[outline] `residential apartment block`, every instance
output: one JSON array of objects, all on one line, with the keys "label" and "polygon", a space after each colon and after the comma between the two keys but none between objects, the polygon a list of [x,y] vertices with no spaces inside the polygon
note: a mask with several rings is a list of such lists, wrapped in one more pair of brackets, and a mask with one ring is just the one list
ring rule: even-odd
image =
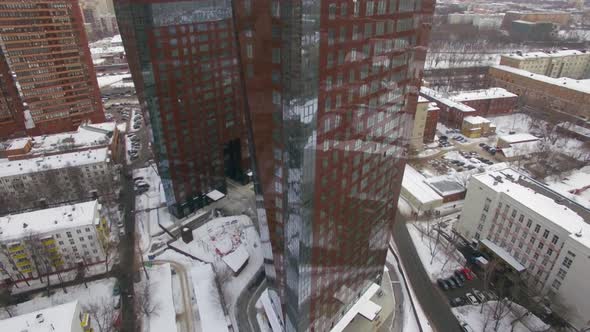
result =
[{"label": "residential apartment block", "polygon": [[587,286],[587,276],[590,271],[590,227],[588,223],[590,212],[521,174],[510,169],[502,170],[473,175],[469,183],[463,211],[455,226],[456,231],[468,240],[473,239],[478,242],[481,249],[499,259],[507,270],[519,275],[531,286],[540,290],[549,296],[555,304],[554,310],[567,307],[563,314],[579,329],[587,328],[590,309],[587,304],[590,291]]},{"label": "residential apartment block", "polygon": [[581,79],[590,78],[590,52],[584,50],[580,51],[576,50],[555,50],[551,51],[532,52],[528,53],[518,52],[501,56],[500,65],[503,65],[528,71],[533,73],[555,78],[566,77],[574,79]]},{"label": "residential apartment block", "polygon": [[172,214],[180,218],[201,207],[203,203],[204,195],[213,190],[226,191],[226,176],[240,181],[250,165],[244,117],[244,105],[242,84],[237,56],[238,52],[231,14],[231,1],[131,0],[114,0],[121,35],[139,100],[149,118],[153,135],[153,146],[168,205]]},{"label": "residential apartment block", "polygon": [[266,274],[271,289],[277,292],[286,331],[324,331],[345,326],[354,315],[346,315],[358,299],[381,282],[387,249],[387,238],[396,213],[395,203],[398,199],[422,75],[434,1],[361,0],[315,1],[237,0],[234,5],[248,105],[247,123],[251,130],[257,199]]},{"label": "residential apartment block", "polygon": [[492,85],[501,87],[519,96],[524,104],[529,105],[553,115],[557,118],[564,117],[575,117],[587,120],[590,119],[590,108],[586,107],[590,104],[590,88],[587,80],[578,80],[567,78],[554,78],[503,65],[490,67],[489,76]]},{"label": "residential apartment block", "polygon": [[6,160],[0,163],[0,213],[4,214],[34,208],[42,208],[58,204],[98,198],[104,196],[116,195],[118,191],[119,167],[112,160],[110,151],[107,147],[91,150],[43,156],[19,160]]},{"label": "residential apartment block", "polygon": [[438,118],[438,113],[439,109],[436,104],[422,97],[419,97],[414,118],[410,142],[410,148],[415,151],[421,151],[425,143],[433,142]]},{"label": "residential apartment block", "polygon": [[0,1],[0,71],[2,87],[0,91],[0,137],[10,137],[26,132],[31,135],[36,135],[75,130],[85,119],[96,123],[104,121],[104,113],[86,36],[82,14],[77,0],[21,0],[21,1]]},{"label": "residential apartment block", "polygon": [[93,332],[91,325],[91,316],[87,313],[83,312],[78,300],[58,305],[24,314],[0,321],[0,330],[4,331],[39,332],[55,331],[62,332]]},{"label": "residential apartment block", "polygon": [[18,214],[0,217],[0,284],[6,285],[16,283],[20,283],[46,275],[69,270],[88,265],[100,263],[105,261],[105,250],[109,234],[109,227],[107,219],[103,214],[101,205],[96,200],[87,202]]}]

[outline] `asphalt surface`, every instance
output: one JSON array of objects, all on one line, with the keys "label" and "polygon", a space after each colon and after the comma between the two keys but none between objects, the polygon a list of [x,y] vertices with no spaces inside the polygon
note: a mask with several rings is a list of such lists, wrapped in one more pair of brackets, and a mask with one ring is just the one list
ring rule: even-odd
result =
[{"label": "asphalt surface", "polygon": [[241,293],[238,298],[236,306],[236,318],[239,331],[248,331],[255,332],[259,331],[258,323],[256,321],[255,300],[257,300],[264,289],[266,284],[266,280],[263,268],[262,267],[245,289]]},{"label": "asphalt surface", "polygon": [[394,317],[390,325],[389,331],[397,331],[404,332],[403,330],[404,312],[403,308],[407,299],[403,296],[403,281],[400,280],[398,272],[396,267],[386,261],[386,264],[392,285],[395,300],[396,304],[395,313]]},{"label": "asphalt surface", "polygon": [[406,218],[398,212],[393,230],[393,236],[399,252],[399,257],[403,264],[407,274],[406,276],[409,280],[416,295],[417,299],[435,331],[440,332],[446,332],[461,331],[457,320],[451,310],[446,296],[436,285],[431,282],[428,275],[421,262],[406,226]]}]

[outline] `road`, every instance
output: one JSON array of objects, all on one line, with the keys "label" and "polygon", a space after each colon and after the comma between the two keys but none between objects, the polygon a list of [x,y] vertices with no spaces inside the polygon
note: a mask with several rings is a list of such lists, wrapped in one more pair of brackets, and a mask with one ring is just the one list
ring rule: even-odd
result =
[{"label": "road", "polygon": [[156,260],[152,262],[155,264],[162,264],[169,263],[176,272],[180,280],[184,312],[176,317],[183,320],[184,331],[189,332],[194,332],[194,312],[192,304],[191,288],[188,281],[187,272],[184,266],[176,262],[168,260]]},{"label": "road", "polygon": [[258,323],[256,321],[255,302],[266,287],[266,279],[262,267],[246,288],[242,292],[238,298],[236,305],[236,319],[238,326],[237,325],[239,331],[246,331],[255,332],[259,331]]},{"label": "road", "polygon": [[395,313],[393,316],[394,318],[391,323],[389,331],[395,331],[404,332],[403,330],[404,312],[405,311],[401,309],[407,304],[405,303],[406,299],[404,298],[402,289],[403,285],[403,281],[400,281],[399,275],[396,271],[396,267],[386,261],[386,264],[392,285],[395,300],[396,304]]},{"label": "road", "polygon": [[406,218],[398,212],[396,218],[396,222],[393,228],[393,236],[399,252],[399,257],[403,264],[407,274],[406,276],[411,283],[415,294],[423,310],[429,319],[434,330],[438,332],[445,332],[460,331],[457,319],[452,312],[445,296],[431,281],[422,264],[408,232],[406,225]]}]

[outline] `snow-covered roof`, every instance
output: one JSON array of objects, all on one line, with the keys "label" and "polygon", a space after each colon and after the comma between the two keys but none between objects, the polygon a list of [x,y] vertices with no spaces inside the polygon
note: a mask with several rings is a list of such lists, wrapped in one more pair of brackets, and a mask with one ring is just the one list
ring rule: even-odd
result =
[{"label": "snow-covered roof", "polygon": [[214,201],[217,201],[226,196],[221,192],[217,190],[214,190],[206,194],[207,197]]},{"label": "snow-covered roof", "polygon": [[564,123],[559,123],[557,126],[567,131],[569,131],[578,134],[587,138],[590,138],[590,129],[572,123],[566,122],[562,122]]},{"label": "snow-covered roof", "polygon": [[489,249],[497,256],[509,265],[518,272],[522,272],[527,268],[521,264],[507,251],[501,247],[490,241],[485,239],[479,241]]},{"label": "snow-covered roof", "polygon": [[428,107],[427,111],[429,112],[432,111],[436,111],[440,110],[440,109],[435,102],[431,102]]},{"label": "snow-covered roof", "polygon": [[243,266],[248,262],[249,256],[248,252],[241,244],[237,249],[222,257],[222,259],[230,268],[234,273],[236,273],[241,270]]},{"label": "snow-covered roof", "polygon": [[[553,199],[542,194],[517,182],[521,174],[508,168],[500,171],[489,172],[473,175],[473,178],[496,192],[509,197],[530,209],[534,213],[560,227],[570,234],[571,238],[585,246],[590,248],[590,224],[586,223],[583,217],[564,205],[558,203]],[[516,181],[512,181],[507,177],[509,174]],[[575,236],[576,232],[582,236]],[[495,179],[502,178],[501,182]]]},{"label": "snow-covered roof", "polygon": [[201,327],[202,331],[229,332],[219,293],[215,280],[215,274],[210,264],[205,264],[198,266],[194,266],[190,271],[193,288],[199,312]]},{"label": "snow-covered roof", "polygon": [[426,180],[426,183],[436,192],[443,197],[463,192],[467,189],[454,178],[448,175],[443,175],[441,176],[433,177]]},{"label": "snow-covered roof", "polygon": [[504,98],[510,98],[517,97],[517,95],[508,91],[505,89],[497,87],[492,87],[492,88],[477,90],[465,91],[454,94],[450,97],[452,100],[460,102],[466,101],[479,100],[489,99]]},{"label": "snow-covered roof", "polygon": [[29,142],[30,142],[30,138],[26,137],[28,138],[20,138],[12,139],[3,143],[0,144],[0,150],[9,150],[24,149]]},{"label": "snow-covered roof", "polygon": [[46,154],[53,152],[65,152],[68,150],[76,149],[85,147],[89,148],[94,147],[104,147],[111,144],[116,125],[115,121],[96,124],[81,124],[76,131],[55,134],[51,135],[35,136],[31,138],[33,145],[29,154],[34,155]]},{"label": "snow-covered roof", "polygon": [[569,89],[588,94],[590,91],[590,84],[581,80],[577,80],[565,77],[559,78],[554,78],[538,74],[535,74],[528,71],[507,66],[501,65],[494,65],[493,68],[520,76],[529,78],[537,81]]},{"label": "snow-covered roof", "polygon": [[520,156],[523,156],[540,152],[541,148],[538,141],[530,141],[528,142],[524,142],[514,143],[510,144],[510,147],[504,148],[501,149],[501,153],[507,158],[512,158]]},{"label": "snow-covered roof", "polygon": [[442,197],[435,191],[429,186],[425,182],[426,178],[415,169],[409,165],[406,165],[405,168],[404,176],[402,180],[402,187],[410,193],[414,197],[423,204],[427,204],[439,201],[442,202]]},{"label": "snow-covered roof", "polygon": [[342,317],[338,322],[329,332],[340,332],[344,330],[355,317],[359,313],[361,306],[363,306],[365,302],[370,301],[374,294],[378,291],[380,287],[376,284],[372,283],[362,296],[352,306]]},{"label": "snow-covered roof", "polygon": [[368,300],[361,304],[359,308],[359,314],[372,321],[376,318],[377,314],[381,311],[382,307],[378,305],[370,300]]},{"label": "snow-covered roof", "polygon": [[430,101],[422,96],[419,96],[418,99],[418,103],[425,103]]},{"label": "snow-covered roof", "polygon": [[420,92],[421,95],[428,99],[430,99],[442,104],[450,108],[454,108],[462,112],[467,113],[476,111],[475,109],[460,102],[457,102],[449,98],[445,97],[437,92],[429,88],[421,87]]},{"label": "snow-covered roof", "polygon": [[80,166],[109,161],[109,148],[102,148],[82,151],[38,157],[27,159],[8,161],[5,159],[0,160],[0,177],[4,177],[32,173],[47,171],[49,170]]},{"label": "snow-covered roof", "polygon": [[537,52],[520,53],[520,54],[513,53],[504,55],[501,56],[508,58],[519,60],[523,60],[545,58],[549,58],[571,56],[582,55],[586,55],[590,56],[590,53],[577,50],[554,50],[550,52],[537,51]]},{"label": "snow-covered roof", "polygon": [[41,234],[52,232],[57,230],[88,225],[93,225],[98,222],[98,217],[97,210],[101,207],[97,200],[40,210],[13,215],[8,215],[0,218],[0,241],[4,242],[12,240],[17,240],[30,233]]},{"label": "snow-covered roof", "polygon": [[124,53],[124,47],[122,46],[106,46],[104,47],[95,47],[90,49],[92,55],[115,54],[122,53]]},{"label": "snow-covered roof", "polygon": [[98,84],[100,88],[109,86],[117,82],[123,81],[125,79],[131,79],[131,75],[129,74],[122,74],[120,75],[108,75],[98,76],[97,78]]},{"label": "snow-covered roof", "polygon": [[463,119],[463,121],[473,125],[477,125],[481,124],[490,123],[491,121],[483,117],[479,116],[468,116]]},{"label": "snow-covered roof", "polygon": [[[0,320],[0,330],[8,332],[48,332],[52,331],[65,332],[70,332],[75,324],[74,320],[79,319],[76,314],[78,307],[78,300],[40,310],[17,316],[4,320]],[[77,325],[81,324],[78,320]]]},{"label": "snow-covered roof", "polygon": [[118,43],[122,43],[122,38],[120,34],[113,36],[111,40],[111,43],[115,43],[114,44]]},{"label": "snow-covered roof", "polygon": [[528,133],[517,133],[515,134],[500,136],[499,139],[510,144],[524,142],[537,141],[540,139]]}]

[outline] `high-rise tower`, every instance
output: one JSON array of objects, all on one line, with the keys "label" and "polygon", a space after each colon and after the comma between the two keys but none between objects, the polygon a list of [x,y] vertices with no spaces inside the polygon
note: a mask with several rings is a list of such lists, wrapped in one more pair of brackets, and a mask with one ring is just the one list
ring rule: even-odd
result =
[{"label": "high-rise tower", "polygon": [[75,130],[82,121],[104,122],[104,115],[99,90],[84,28],[80,9],[77,0],[21,0],[17,1],[0,1],[0,81],[2,85],[0,92],[0,138],[26,132],[35,135]]},{"label": "high-rise tower", "polygon": [[300,0],[290,1],[268,0],[235,0],[234,10],[247,96],[248,120],[252,133],[257,186],[257,199],[265,257],[266,276],[280,297],[287,331],[329,331],[372,283],[379,283],[383,272],[391,227],[394,221],[409,140],[409,133],[416,107],[434,4],[434,0]]},{"label": "high-rise tower", "polygon": [[243,103],[236,44],[231,15],[231,2],[224,0],[114,0],[115,9],[127,57],[140,102],[148,117],[153,135],[153,146],[170,211],[177,217],[183,217],[201,206],[204,195],[215,188],[225,192],[226,184],[225,176],[240,180],[245,170],[250,167],[243,117]]}]

